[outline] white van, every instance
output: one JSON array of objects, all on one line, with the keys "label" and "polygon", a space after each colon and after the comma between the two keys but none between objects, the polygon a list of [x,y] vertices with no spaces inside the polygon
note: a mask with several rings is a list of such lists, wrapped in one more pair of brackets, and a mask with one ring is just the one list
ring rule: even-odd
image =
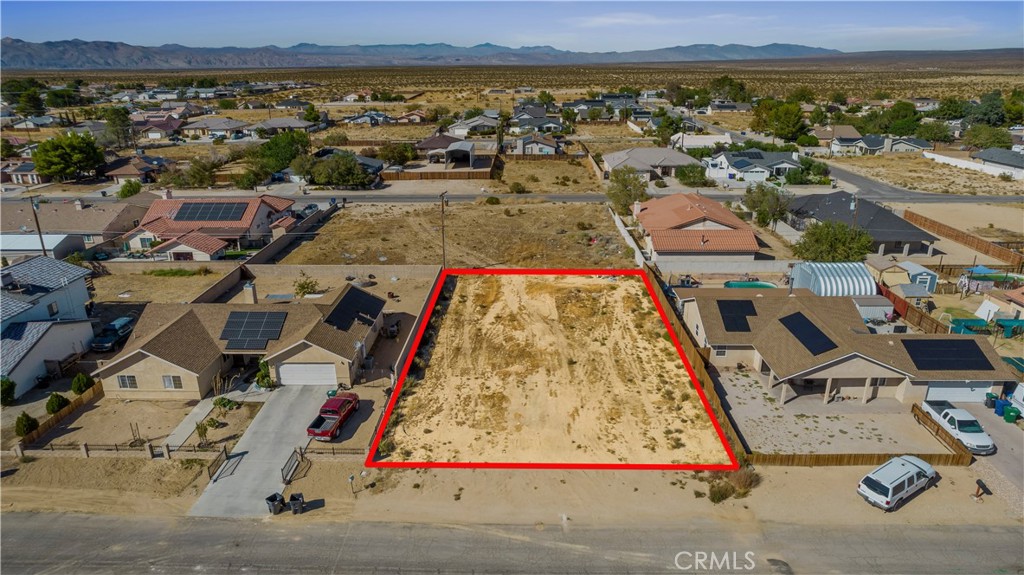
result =
[{"label": "white van", "polygon": [[857,491],[867,502],[886,511],[893,511],[897,509],[914,494],[933,485],[936,479],[936,473],[933,467],[917,457],[906,455],[895,457],[866,475],[859,483]]}]

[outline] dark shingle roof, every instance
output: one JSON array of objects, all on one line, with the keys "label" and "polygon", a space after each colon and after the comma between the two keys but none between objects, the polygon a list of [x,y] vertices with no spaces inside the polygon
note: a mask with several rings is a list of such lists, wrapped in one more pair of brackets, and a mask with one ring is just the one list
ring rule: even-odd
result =
[{"label": "dark shingle roof", "polygon": [[972,158],[980,159],[984,161],[1021,169],[1024,169],[1024,154],[1005,149],[997,148],[989,148],[971,154]]},{"label": "dark shingle roof", "polygon": [[10,272],[15,281],[21,285],[36,286],[50,290],[57,289],[75,280],[89,276],[91,272],[84,268],[47,257],[36,256],[3,268],[3,272]]},{"label": "dark shingle roof", "polygon": [[875,241],[935,241],[936,237],[922,230],[879,205],[867,200],[857,199],[856,211],[850,208],[854,198],[850,193],[843,191],[833,193],[802,196],[794,198],[789,207],[790,212],[801,217],[812,217],[819,221],[834,221],[850,225],[854,225],[854,216],[856,212],[856,225],[869,233]]}]

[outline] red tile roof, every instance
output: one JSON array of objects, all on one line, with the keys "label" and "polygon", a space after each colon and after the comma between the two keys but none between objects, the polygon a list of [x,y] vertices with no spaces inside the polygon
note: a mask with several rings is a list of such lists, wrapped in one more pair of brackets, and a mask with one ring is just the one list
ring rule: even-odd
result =
[{"label": "red tile roof", "polygon": [[1004,292],[1004,297],[1010,301],[1019,305],[1024,306],[1024,287],[1023,287],[1010,291]]},{"label": "red tile roof", "polygon": [[162,251],[176,244],[183,245],[210,255],[212,255],[228,246],[227,242],[200,232],[191,232],[181,236],[171,239],[159,245],[151,251]]},{"label": "red tile roof", "polygon": [[277,228],[279,227],[288,230],[297,223],[296,218],[289,216],[285,217],[277,220],[271,224],[270,228]]},{"label": "red tile roof", "polygon": [[644,229],[649,233],[653,231],[687,227],[706,220],[734,229],[749,230],[749,226],[728,209],[719,203],[702,196],[694,194],[676,194],[650,200],[641,204],[641,208],[638,218]]},{"label": "red tile roof", "polygon": [[654,251],[661,253],[755,253],[759,249],[755,235],[750,229],[736,230],[673,230],[656,230],[650,233]]},{"label": "red tile roof", "polygon": [[[153,202],[142,221],[140,227],[157,235],[166,234],[180,235],[201,229],[250,229],[261,204],[267,204],[273,211],[278,212],[288,209],[295,201],[289,199],[267,195],[263,195],[258,198],[241,198],[237,197],[207,198],[160,199]],[[236,221],[175,221],[174,216],[185,203],[246,203],[246,209],[240,219]]]}]

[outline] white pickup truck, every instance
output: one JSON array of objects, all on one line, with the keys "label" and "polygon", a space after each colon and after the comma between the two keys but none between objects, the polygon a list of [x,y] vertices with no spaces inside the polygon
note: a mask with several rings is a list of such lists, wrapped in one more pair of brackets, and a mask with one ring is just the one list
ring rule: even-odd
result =
[{"label": "white pickup truck", "polygon": [[996,449],[994,442],[974,416],[964,409],[957,408],[948,401],[938,400],[926,400],[922,402],[922,407],[925,412],[958,440],[972,453],[978,455],[988,455],[994,453]]}]

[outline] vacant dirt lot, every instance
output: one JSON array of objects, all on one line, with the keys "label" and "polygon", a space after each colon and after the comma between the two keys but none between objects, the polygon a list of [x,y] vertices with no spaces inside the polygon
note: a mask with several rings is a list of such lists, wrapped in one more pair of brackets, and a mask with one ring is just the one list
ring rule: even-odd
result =
[{"label": "vacant dirt lot", "polygon": [[142,273],[100,275],[93,279],[95,290],[94,300],[100,302],[137,303],[141,302],[172,303],[189,302],[220,279],[222,275],[215,273],[181,277],[169,277],[146,275]]},{"label": "vacant dirt lot", "polygon": [[886,204],[896,209],[905,209],[942,222],[958,229],[995,241],[1024,241],[1024,203],[1008,204],[992,204],[984,203],[970,204],[916,203],[914,204]]},{"label": "vacant dirt lot", "polygon": [[753,112],[724,112],[714,114],[710,116],[703,116],[701,119],[714,125],[717,125],[729,130],[744,131],[749,130],[750,124],[754,117]]},{"label": "vacant dirt lot", "polygon": [[328,136],[334,134],[344,134],[351,140],[421,140],[431,135],[437,127],[436,125],[399,124],[381,126],[370,126],[354,124],[344,124],[340,122],[340,118],[356,111],[345,111],[345,115],[332,111],[331,116],[338,121],[337,125],[320,132],[314,133],[312,138],[314,142],[322,142]]},{"label": "vacant dirt lot", "polygon": [[597,179],[593,171],[583,163],[586,159],[559,161],[560,160],[517,161],[513,159],[506,162],[501,182],[492,182],[491,187],[498,191],[508,191],[508,186],[515,182],[523,184],[529,192],[540,193],[593,192],[603,192],[604,186]]},{"label": "vacant dirt lot", "polygon": [[0,482],[3,492],[2,511],[73,512],[107,514],[184,516],[206,484],[205,461],[184,459],[170,462],[133,458],[109,458],[47,457],[24,463],[6,455],[2,460],[3,473]]},{"label": "vacant dirt lot", "polygon": [[849,157],[836,157],[831,160],[841,167],[906,189],[945,194],[968,195],[1002,195],[1021,194],[1021,182],[1001,180],[997,177],[979,172],[938,163],[917,154],[902,153],[873,156]]},{"label": "vacant dirt lot", "polygon": [[619,123],[581,122],[576,125],[575,135],[584,138],[596,137],[600,138],[609,137],[633,138],[642,136],[642,134],[636,132],[631,129],[624,123]]},{"label": "vacant dirt lot", "polygon": [[[620,268],[633,266],[630,251],[615,228],[604,206],[584,204],[519,204],[504,195],[500,205],[451,204],[446,210],[445,223],[447,263],[450,267],[492,266],[533,267],[587,267]],[[281,261],[285,264],[365,264],[370,265],[441,264],[440,208],[402,205],[360,205],[340,211],[312,238],[298,247]]]},{"label": "vacant dirt lot", "polygon": [[396,457],[413,461],[511,462],[643,464],[728,464],[727,456],[642,281],[637,277],[555,276],[460,276],[421,381],[407,380],[391,423]]}]

